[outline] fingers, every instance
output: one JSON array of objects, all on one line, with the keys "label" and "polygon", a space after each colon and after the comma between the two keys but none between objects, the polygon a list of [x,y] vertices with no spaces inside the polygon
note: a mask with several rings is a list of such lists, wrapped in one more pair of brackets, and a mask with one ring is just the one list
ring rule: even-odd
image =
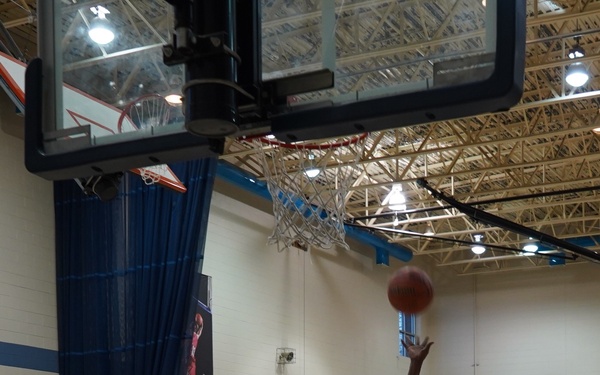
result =
[{"label": "fingers", "polygon": [[424,347],[423,351],[428,354],[431,346],[433,345],[433,342],[431,342],[426,345]]},{"label": "fingers", "polygon": [[408,350],[409,345],[407,345],[405,341],[402,339],[401,340],[402,345],[406,351],[407,350]]}]

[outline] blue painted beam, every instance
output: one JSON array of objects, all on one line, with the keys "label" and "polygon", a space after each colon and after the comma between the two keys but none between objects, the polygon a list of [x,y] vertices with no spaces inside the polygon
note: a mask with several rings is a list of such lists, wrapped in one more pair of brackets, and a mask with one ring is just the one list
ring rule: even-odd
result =
[{"label": "blue painted beam", "polygon": [[[387,240],[361,228],[345,225],[346,235],[351,238],[359,242],[373,247],[376,253],[376,260],[382,264],[390,265],[386,257],[392,256],[402,261],[407,262],[411,260],[413,255],[409,249],[398,245],[387,242]],[[224,161],[219,161],[217,169],[217,176],[230,184],[266,199],[272,201],[266,182],[258,180],[252,175]],[[294,204],[298,208],[298,203]]]}]

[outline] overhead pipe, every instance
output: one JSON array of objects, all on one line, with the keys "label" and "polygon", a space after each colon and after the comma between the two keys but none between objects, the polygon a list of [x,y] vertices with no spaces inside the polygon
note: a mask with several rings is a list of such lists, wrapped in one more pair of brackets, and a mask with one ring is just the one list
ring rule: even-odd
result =
[{"label": "overhead pipe", "polygon": [[453,198],[447,196],[431,187],[424,178],[417,179],[417,184],[424,188],[432,194],[434,198],[441,200],[453,206],[461,212],[475,220],[482,222],[485,224],[499,227],[522,235],[527,236],[546,244],[569,251],[573,253],[595,261],[600,263],[600,254],[578,245],[552,236],[524,226],[494,215],[482,210],[470,206],[460,202]]},{"label": "overhead pipe", "polygon": [[[404,262],[410,261],[413,255],[411,250],[402,246],[396,244],[390,243],[385,239],[367,230],[362,229],[354,225],[350,225],[344,224],[346,235],[350,238],[359,242],[371,246],[375,251],[376,264],[389,265],[389,255]],[[217,177],[237,187],[254,194],[262,198],[272,201],[266,182],[259,180],[254,176],[224,161],[219,161],[217,169]]]}]

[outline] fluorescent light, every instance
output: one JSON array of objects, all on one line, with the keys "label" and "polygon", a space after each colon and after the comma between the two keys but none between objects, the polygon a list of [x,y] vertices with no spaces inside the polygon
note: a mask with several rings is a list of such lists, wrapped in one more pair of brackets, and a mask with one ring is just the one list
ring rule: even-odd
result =
[{"label": "fluorescent light", "polygon": [[406,199],[402,191],[402,184],[394,184],[390,192],[387,197],[387,202],[391,210],[398,211],[406,211]]}]

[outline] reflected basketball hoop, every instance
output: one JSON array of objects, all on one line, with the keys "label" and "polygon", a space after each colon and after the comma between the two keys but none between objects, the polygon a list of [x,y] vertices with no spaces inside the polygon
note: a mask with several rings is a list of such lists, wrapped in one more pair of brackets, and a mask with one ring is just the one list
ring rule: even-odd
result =
[{"label": "reflected basketball hoop", "polygon": [[[127,104],[122,111],[118,123],[118,132],[120,133],[144,131],[154,135],[156,128],[170,124],[169,123],[173,106],[163,97],[157,94],[149,94],[140,97]],[[152,185],[159,182],[163,176],[167,173],[168,167],[165,163],[151,166],[137,168],[131,169],[134,173],[139,174],[145,184]]]},{"label": "reflected basketball hoop", "polygon": [[132,131],[147,130],[153,131],[155,127],[166,126],[169,122],[171,106],[165,98],[157,94],[144,95],[132,101],[125,106],[120,115],[118,123],[118,132],[123,133]]},{"label": "reflected basketball hoop", "polygon": [[280,251],[294,246],[306,249],[309,245],[327,249],[337,245],[347,248],[344,225],[345,213],[345,201],[349,186],[355,173],[355,166],[362,156],[365,144],[368,138],[366,133],[361,135],[308,143],[288,143],[266,138],[253,139],[254,145],[260,156],[264,174],[273,202],[273,210],[275,218],[275,227],[268,243],[276,243]]}]

